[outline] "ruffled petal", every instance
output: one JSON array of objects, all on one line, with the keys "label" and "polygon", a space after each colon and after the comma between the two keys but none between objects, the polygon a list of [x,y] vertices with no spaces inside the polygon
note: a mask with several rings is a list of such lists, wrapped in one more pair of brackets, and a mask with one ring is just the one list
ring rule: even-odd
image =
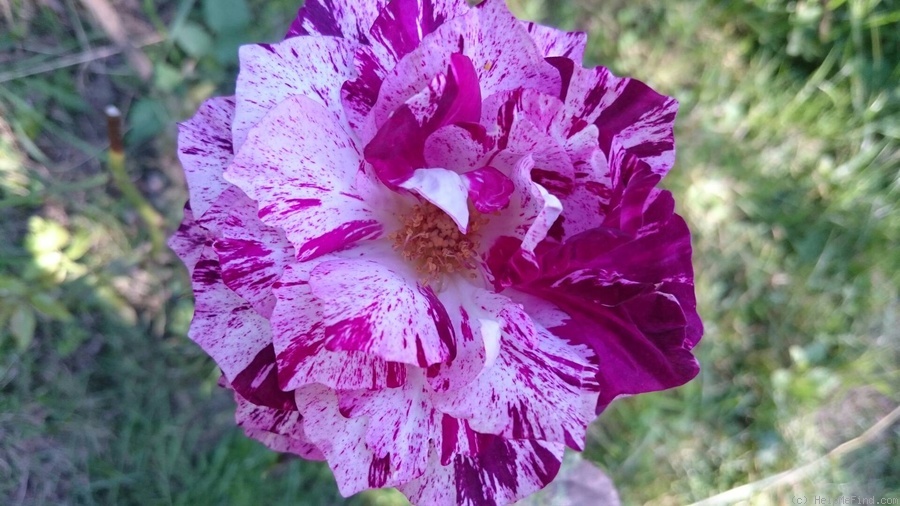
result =
[{"label": "ruffled petal", "polygon": [[[495,158],[493,163],[501,167],[513,164],[509,172],[515,187],[510,199],[509,208],[505,213],[503,220],[493,220],[486,226],[482,236],[488,250],[495,245],[497,240],[502,237],[511,237],[520,242],[520,249],[530,252],[546,237],[549,230],[563,210],[561,202],[540,185],[534,182],[531,175],[535,165],[532,157],[528,155],[518,158],[515,162]],[[489,264],[488,268],[494,270],[498,266]]]},{"label": "ruffled petal", "polygon": [[428,397],[420,374],[414,374],[404,386],[399,388],[342,392],[338,394],[341,413],[348,418],[369,417],[365,440],[367,445],[388,470],[386,482],[403,483],[421,476],[427,469],[432,440],[437,439],[439,419]]},{"label": "ruffled petal", "polygon": [[366,160],[374,166],[377,176],[390,188],[395,189],[414,175],[415,170],[425,167],[425,140],[435,130],[448,125],[478,121],[481,114],[480,92],[471,59],[459,54],[451,54],[448,73],[436,75],[425,89],[414,95],[390,116],[367,145],[364,152]]},{"label": "ruffled petal", "polygon": [[491,213],[504,210],[509,206],[511,196],[514,191],[514,185],[511,179],[494,167],[487,166],[482,168],[467,172],[463,176],[470,197],[475,208],[482,213]]},{"label": "ruffled petal", "polygon": [[297,37],[279,43],[242,46],[239,51],[240,69],[236,86],[236,110],[232,127],[235,152],[241,149],[251,129],[259,123],[264,116],[289,97],[301,95],[319,103],[343,122],[343,107],[340,96],[340,90],[343,82],[356,77],[353,47],[347,40],[337,38]]},{"label": "ruffled petal", "polygon": [[301,8],[286,34],[287,38],[307,35],[345,38],[357,44],[369,44],[368,34],[375,20],[390,0],[370,0],[363,2],[352,0],[307,0]]},{"label": "ruffled petal", "polygon": [[449,125],[439,128],[429,135],[425,141],[424,149],[425,167],[441,167],[450,169],[460,173],[471,171],[484,167],[485,157],[493,149],[493,140],[488,136],[483,127],[477,124],[467,124],[463,125]]},{"label": "ruffled petal", "polygon": [[264,317],[270,316],[276,300],[271,291],[272,285],[278,280],[285,265],[293,256],[293,249],[281,230],[267,226],[258,219],[256,203],[234,187],[222,194],[217,204],[212,207],[209,214],[215,217],[217,222],[217,238],[213,243],[213,248],[217,255],[220,263],[222,279],[228,287],[252,305],[254,309]]},{"label": "ruffled petal", "polygon": [[193,118],[179,125],[178,146],[178,157],[184,169],[189,191],[192,213],[198,220],[229,185],[222,175],[233,158],[234,154],[231,131],[235,110],[235,101],[233,97],[218,97],[209,100],[204,103]]},{"label": "ruffled petal", "polygon": [[483,290],[473,290],[467,282],[448,283],[440,295],[441,301],[448,309],[448,313],[457,335],[456,354],[451,360],[430,367],[427,371],[427,379],[433,391],[442,392],[464,388],[476,379],[483,369],[492,365],[500,351],[501,323],[495,315],[502,312],[503,307],[508,301],[505,297]]},{"label": "ruffled petal", "polygon": [[360,166],[359,154],[345,130],[337,124],[333,115],[319,104],[300,96],[287,99],[273,111],[252,131],[245,145],[226,174],[226,178],[259,203],[259,217],[266,224],[283,230],[296,249],[298,259],[305,260],[346,247],[358,241],[378,237],[383,229],[375,214],[359,194],[356,182]]},{"label": "ruffled petal", "polygon": [[341,102],[349,124],[358,137],[369,141],[374,133],[374,124],[368,126],[367,118],[377,100],[384,78],[388,71],[369,46],[361,46],[356,49],[353,61],[357,74],[356,78],[345,82],[340,89]]},{"label": "ruffled petal", "polygon": [[247,436],[256,439],[274,451],[296,454],[305,459],[312,460],[324,460],[324,456],[318,448],[308,441],[303,430],[302,417],[298,411],[285,411],[252,404],[235,392],[237,407],[235,418],[238,426],[242,427]]},{"label": "ruffled petal", "polygon": [[616,77],[607,68],[584,69],[576,67],[566,97],[566,110],[570,121],[558,123],[560,134],[570,137],[591,123],[597,127],[599,145],[609,157],[615,149],[623,149],[647,163],[655,174],[665,175],[674,164],[674,122],[678,105],[675,99],[659,94],[640,81]]},{"label": "ruffled petal", "polygon": [[241,396],[255,404],[285,410],[295,409],[292,396],[278,389],[274,352],[271,342],[271,333],[268,321],[235,293],[228,289],[222,280],[219,262],[211,247],[206,247],[193,273],[192,279],[195,296],[195,312],[188,336],[213,358],[233,387]]},{"label": "ruffled petal", "polygon": [[196,265],[200,259],[205,246],[210,242],[210,235],[208,231],[194,219],[193,213],[189,202],[184,206],[183,216],[183,220],[177,231],[168,241],[169,246],[183,262],[187,269],[190,277],[192,276]]},{"label": "ruffled petal", "polygon": [[465,0],[392,0],[385,6],[372,26],[371,37],[375,50],[383,61],[396,62],[417,48],[423,39],[442,25],[445,21],[465,14],[469,8]]},{"label": "ruffled petal", "polygon": [[559,93],[561,80],[558,71],[544,60],[526,32],[504,6],[496,2],[486,2],[463,15],[446,22],[424,40],[421,45],[402,59],[386,76],[381,86],[379,97],[369,116],[376,128],[380,128],[407,99],[426,87],[433,77],[443,71],[454,53],[462,54],[471,61],[483,97],[519,88],[532,88],[554,95]]},{"label": "ruffled petal", "polygon": [[433,506],[469,506],[510,504],[543,488],[556,476],[560,468],[565,445],[532,440],[508,440],[495,436],[481,435],[480,454],[473,456],[457,455],[449,465],[441,465],[437,451],[432,454],[428,471],[420,478],[401,485],[397,488],[411,499],[412,503]]},{"label": "ruffled petal", "polygon": [[544,57],[564,57],[570,59],[579,64],[583,59],[587,43],[587,34],[583,32],[569,32],[531,22],[521,22]]},{"label": "ruffled petal", "polygon": [[406,382],[406,366],[395,362],[388,362],[379,357],[362,352],[346,351],[331,351],[326,346],[323,303],[313,295],[309,285],[309,272],[323,260],[319,260],[286,267],[280,282],[274,288],[274,293],[278,301],[271,317],[274,347],[277,360],[279,384],[283,390],[293,390],[316,383],[338,390],[377,389],[398,387]]},{"label": "ruffled petal", "polygon": [[337,399],[333,391],[321,385],[310,385],[295,391],[296,403],[303,417],[304,431],[310,442],[320,449],[333,472],[340,492],[345,498],[366,489],[395,485],[386,481],[388,469],[382,459],[377,458],[365,443],[365,434],[368,422],[366,418],[346,418],[339,412]]},{"label": "ruffled petal", "polygon": [[[502,325],[499,355],[493,365],[485,368],[474,382],[464,388],[438,393],[434,396],[436,408],[454,417],[467,419],[473,431],[516,439],[538,439],[568,444],[576,449],[582,449],[587,425],[592,421],[599,389],[595,379],[598,369],[594,353],[584,346],[570,343],[555,336],[539,325],[535,325],[521,307],[507,300],[507,304],[490,316]],[[483,399],[492,399],[495,409],[484,410]]]},{"label": "ruffled petal", "polygon": [[321,263],[311,272],[309,282],[312,292],[322,303],[322,317],[328,349],[334,350],[367,352],[387,360],[425,367],[446,361],[455,354],[455,334],[447,312],[430,287],[409,281],[406,276],[379,263],[368,260],[334,260]]}]

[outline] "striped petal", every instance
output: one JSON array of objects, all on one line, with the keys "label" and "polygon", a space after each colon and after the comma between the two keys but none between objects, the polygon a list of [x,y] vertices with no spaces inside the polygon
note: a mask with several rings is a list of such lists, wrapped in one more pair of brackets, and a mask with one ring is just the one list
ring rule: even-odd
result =
[{"label": "striped petal", "polygon": [[298,37],[274,44],[243,45],[239,50],[240,70],[236,86],[236,109],[232,129],[235,152],[241,149],[251,129],[261,121],[264,116],[289,97],[300,95],[317,102],[333,113],[338,118],[343,118],[343,108],[340,97],[342,83],[356,76],[353,47],[349,42],[338,38]]},{"label": "striped petal", "polygon": [[274,347],[277,359],[279,384],[283,390],[293,390],[316,383],[338,390],[377,389],[398,387],[406,382],[406,369],[403,364],[388,362],[379,357],[362,352],[333,351],[328,349],[325,333],[323,303],[313,295],[309,285],[310,272],[322,260],[287,266],[281,280],[273,290],[278,301],[271,317]]},{"label": "striped petal", "polygon": [[296,250],[298,260],[306,260],[346,247],[358,241],[378,237],[383,229],[376,216],[359,193],[357,182],[360,166],[359,152],[345,130],[337,124],[334,116],[321,105],[305,97],[293,97],[286,100],[267,116],[250,134],[246,144],[226,173],[226,178],[259,203],[259,218],[268,225],[282,229]]},{"label": "striped petal", "polygon": [[294,454],[309,460],[324,460],[324,457],[317,447],[308,441],[303,430],[302,417],[298,411],[285,411],[252,404],[235,392],[235,399],[237,403],[235,418],[238,426],[242,427],[248,437],[256,439],[274,451]]},{"label": "striped petal", "polygon": [[301,8],[286,34],[287,38],[307,35],[344,38],[358,44],[368,44],[368,33],[376,18],[390,0],[372,0],[365,2],[361,2],[350,0],[307,0]]},{"label": "striped petal", "polygon": [[233,387],[241,396],[255,404],[285,410],[296,409],[291,395],[282,391],[278,387],[269,322],[250,305],[227,287],[222,280],[219,262],[212,248],[206,247],[193,273],[192,279],[195,296],[195,312],[188,336],[213,358]]},{"label": "striped petal", "polygon": [[407,275],[371,260],[331,260],[320,264],[310,273],[309,284],[314,296],[323,302],[322,314],[327,350],[364,352],[380,357],[388,361],[405,363],[424,367],[445,361],[455,354],[455,335],[446,310],[430,287],[408,280]]},{"label": "striped petal", "polygon": [[494,436],[484,435],[480,444],[481,452],[475,456],[457,455],[449,465],[442,465],[436,451],[432,454],[428,471],[420,478],[401,485],[397,488],[411,499],[411,503],[432,506],[469,506],[510,504],[545,487],[559,473],[565,445],[532,440],[509,440]]},{"label": "striped petal", "polygon": [[231,97],[218,97],[209,100],[204,103],[193,118],[179,125],[178,146],[178,157],[184,169],[190,196],[191,208],[194,216],[199,219],[219,196],[229,185],[222,175],[234,156],[231,132],[235,111],[235,99]]},{"label": "striped petal", "polygon": [[[502,308],[494,307],[491,317],[501,323],[501,331],[499,355],[491,366],[484,369],[475,381],[464,388],[437,393],[434,397],[436,408],[451,416],[466,419],[474,431],[516,439],[538,439],[568,444],[577,450],[583,447],[586,426],[592,421],[599,388],[595,379],[598,370],[594,353],[584,346],[576,346],[555,336],[542,327],[534,323],[521,307],[508,301]],[[483,410],[483,399],[491,399],[495,409]]]}]

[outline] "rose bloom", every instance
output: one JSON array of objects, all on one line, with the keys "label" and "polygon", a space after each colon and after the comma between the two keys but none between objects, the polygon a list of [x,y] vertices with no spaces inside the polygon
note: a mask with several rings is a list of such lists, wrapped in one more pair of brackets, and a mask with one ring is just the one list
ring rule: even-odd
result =
[{"label": "rose bloom", "polygon": [[469,7],[465,0],[307,0],[282,43],[242,46],[235,96],[208,100],[180,129],[179,152],[191,194],[182,225],[170,244],[189,268],[197,307],[189,336],[216,361],[237,402],[237,422],[247,434],[275,450],[328,462],[345,497],[368,488],[396,487],[417,505],[509,504],[546,486],[558,472],[565,447],[582,450],[587,426],[614,398],[683,385],[699,371],[691,350],[702,334],[695,303],[689,232],[669,193],[656,187],[674,162],[673,124],[678,104],[638,81],[615,77],[607,69],[582,67],[586,36],[515,20],[501,0]]}]

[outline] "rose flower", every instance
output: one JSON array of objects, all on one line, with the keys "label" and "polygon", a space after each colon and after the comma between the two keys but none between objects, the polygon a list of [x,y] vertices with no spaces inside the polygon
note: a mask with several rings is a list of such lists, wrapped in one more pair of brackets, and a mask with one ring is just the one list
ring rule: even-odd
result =
[{"label": "rose flower", "polygon": [[586,36],[516,20],[500,0],[469,7],[465,0],[307,0],[282,43],[242,46],[235,97],[210,99],[179,131],[179,153],[191,194],[183,224],[170,243],[189,269],[197,301],[189,336],[216,361],[237,402],[237,424],[271,449],[328,462],[344,496],[369,488],[396,487],[418,505],[509,504],[546,486],[558,472],[565,447],[583,449],[586,427],[615,397],[681,386],[699,372],[691,350],[703,333],[695,304],[689,232],[669,193],[656,187],[674,162],[673,124],[678,104],[636,80],[614,77],[607,69],[582,67]]}]

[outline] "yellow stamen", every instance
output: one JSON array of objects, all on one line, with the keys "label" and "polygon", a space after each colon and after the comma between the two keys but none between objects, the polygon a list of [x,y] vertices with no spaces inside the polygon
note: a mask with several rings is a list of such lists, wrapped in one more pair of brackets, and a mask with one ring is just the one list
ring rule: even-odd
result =
[{"label": "yellow stamen", "polygon": [[404,259],[415,263],[417,272],[422,276],[422,280],[427,283],[434,281],[445,275],[463,271],[469,271],[468,275],[473,278],[477,275],[473,272],[477,267],[475,259],[480,237],[479,233],[488,219],[470,207],[470,218],[466,235],[462,233],[449,215],[432,204],[424,202],[414,206],[404,218],[401,228],[389,236],[393,241],[395,249],[399,251]]}]

